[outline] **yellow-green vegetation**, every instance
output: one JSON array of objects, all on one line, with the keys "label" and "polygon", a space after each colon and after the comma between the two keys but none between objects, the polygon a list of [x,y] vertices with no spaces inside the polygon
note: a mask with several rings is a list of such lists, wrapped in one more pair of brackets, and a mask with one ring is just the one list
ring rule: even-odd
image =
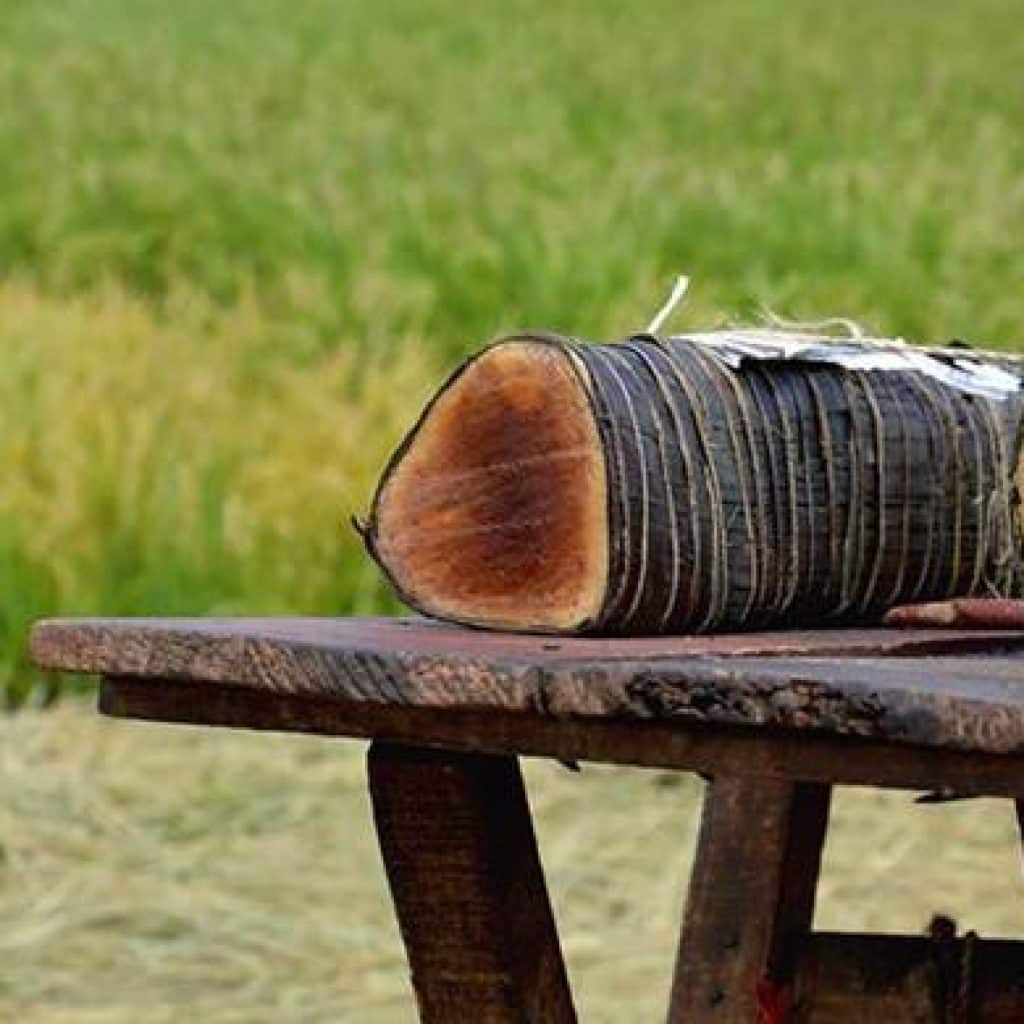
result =
[{"label": "yellow-green vegetation", "polygon": [[0,434],[0,463],[8,470],[0,490],[0,601],[6,669],[24,682],[33,676],[18,665],[27,619],[61,610],[84,614],[292,613],[338,609],[367,612],[388,606],[383,587],[348,519],[361,507],[411,408],[423,400],[438,363],[415,338],[395,336],[384,355],[343,344],[322,353],[311,366],[294,357],[304,342],[299,313],[275,319],[248,297],[224,312],[193,291],[166,296],[162,314],[113,285],[57,299],[23,283],[0,284],[0,346],[5,360],[0,389],[5,428]]},{"label": "yellow-green vegetation", "polygon": [[[643,327],[679,270],[696,279],[681,325],[756,317],[762,305],[794,318],[846,313],[878,331],[931,341],[958,336],[1009,348],[1024,341],[1024,43],[1018,0],[933,5],[903,0],[592,3],[426,0],[174,0],[0,0],[0,689],[12,701],[50,691],[24,661],[23,634],[32,617],[54,614],[354,613],[394,608],[347,522],[364,507],[384,457],[451,363],[498,332],[530,325],[607,338]],[[33,1022],[410,1020],[399,951],[370,834],[356,746],[98,723],[84,706],[69,701],[44,715],[28,711],[2,722],[0,1019]],[[541,765],[530,771],[542,838],[586,1020],[654,1020],[662,1005],[693,825],[696,786],[659,784],[660,775],[586,771],[581,779]],[[903,795],[854,794],[841,798],[820,916],[822,926],[921,929],[931,909],[947,908],[984,933],[1024,930],[1011,890],[1017,875],[1008,810],[985,802],[923,810],[907,823]]]},{"label": "yellow-green vegetation", "polygon": [[[4,794],[0,809],[4,853],[0,900],[0,1019],[27,1024],[177,1024],[180,1020],[244,1024],[349,1021],[360,1024],[413,1024],[413,1003],[370,821],[360,744],[101,721],[71,700],[49,712],[25,712],[0,723]],[[527,778],[541,847],[582,1020],[604,1024],[658,1020],[664,1012],[700,794],[698,781],[677,775],[586,767],[579,776],[549,762],[526,762]],[[823,929],[922,932],[934,910],[943,910],[986,936],[1024,931],[1013,809],[1010,801],[978,801],[914,808],[909,794],[853,790],[837,794],[816,922]]]}]

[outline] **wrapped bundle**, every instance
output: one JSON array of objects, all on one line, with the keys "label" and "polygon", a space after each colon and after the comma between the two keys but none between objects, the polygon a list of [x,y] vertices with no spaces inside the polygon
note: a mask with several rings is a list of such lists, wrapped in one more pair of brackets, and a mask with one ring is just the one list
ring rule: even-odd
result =
[{"label": "wrapped bundle", "polygon": [[559,633],[644,634],[699,632],[875,620],[891,605],[959,596],[1020,594],[1024,580],[1018,489],[1023,375],[1013,360],[956,350],[924,350],[889,341],[838,341],[770,331],[733,331],[665,338],[638,336],[620,344],[600,345],[547,335],[519,335],[500,341],[464,364],[444,385],[390,461],[382,477],[364,533],[368,547],[405,601],[426,614],[471,625]]}]

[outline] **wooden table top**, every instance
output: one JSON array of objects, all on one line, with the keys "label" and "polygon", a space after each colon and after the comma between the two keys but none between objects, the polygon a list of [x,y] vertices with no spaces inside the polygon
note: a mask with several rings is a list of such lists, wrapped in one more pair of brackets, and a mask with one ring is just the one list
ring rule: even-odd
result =
[{"label": "wooden table top", "polygon": [[[344,734],[344,708],[395,708],[457,713],[521,715],[558,722],[656,723],[681,729],[741,727],[892,741],[919,747],[996,754],[1024,754],[1024,633],[1005,631],[853,629],[671,638],[587,639],[486,633],[417,619],[327,618],[277,618],[269,619],[69,619],[38,622],[30,637],[31,656],[40,667],[145,682],[150,694],[186,688],[192,702],[203,700],[204,687],[217,692],[219,724],[275,728],[265,721],[246,721],[245,697],[260,694],[337,708],[331,732]],[[365,722],[351,734],[367,735]],[[166,711],[165,720],[187,720]]]}]

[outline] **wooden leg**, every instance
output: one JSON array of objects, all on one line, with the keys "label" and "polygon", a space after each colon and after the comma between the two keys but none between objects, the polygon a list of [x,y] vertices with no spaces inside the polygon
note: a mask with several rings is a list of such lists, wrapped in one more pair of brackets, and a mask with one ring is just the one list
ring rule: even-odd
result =
[{"label": "wooden leg", "polygon": [[515,758],[425,750],[373,743],[368,758],[370,789],[379,841],[411,969],[421,1020],[433,1024],[569,1024],[576,1019],[518,764]]},{"label": "wooden leg", "polygon": [[696,859],[692,872],[672,990],[669,1023],[753,1024],[757,1017],[757,982],[763,973],[782,986],[792,979],[796,941],[811,927],[820,859],[827,823],[830,788],[826,785],[751,778],[717,777],[710,782],[703,809]]},{"label": "wooden leg", "polygon": [[1014,802],[1018,826],[1021,842],[1022,871],[1024,871],[1024,799],[1017,799]]}]

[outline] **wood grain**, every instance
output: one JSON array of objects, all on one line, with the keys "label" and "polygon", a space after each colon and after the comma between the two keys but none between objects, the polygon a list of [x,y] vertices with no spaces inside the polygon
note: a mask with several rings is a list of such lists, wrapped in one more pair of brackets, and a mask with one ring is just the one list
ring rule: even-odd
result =
[{"label": "wood grain", "polygon": [[[882,1024],[931,1024],[944,1018],[935,1003],[935,952],[931,943],[922,937],[821,933],[808,936],[801,947],[797,983],[798,1003],[791,1024],[845,1024],[870,1020]],[[1024,1019],[1024,943],[981,939],[974,948],[969,1020],[991,1024],[1017,1024]]]},{"label": "wood grain", "polygon": [[[1002,754],[1024,752],[1024,633],[926,631],[804,634],[801,641],[782,633],[772,640],[718,638],[712,647],[687,646],[685,641],[550,640],[483,633],[448,627],[356,620],[74,620],[43,622],[34,628],[29,646],[37,663],[44,668],[211,683],[322,700],[422,708],[500,711],[562,720],[595,719],[624,722],[658,722],[678,728],[740,726],[882,739],[914,745]],[[787,654],[755,657],[749,653],[772,648]]]},{"label": "wood grain", "polygon": [[369,779],[377,832],[408,957],[422,1022],[429,1024],[571,1024],[576,1020],[518,765],[513,758],[440,752],[375,743],[368,754]]},{"label": "wood grain", "polygon": [[150,721],[294,732],[341,737],[381,738],[397,742],[454,750],[540,756],[572,761],[588,761],[804,781],[923,790],[945,789],[960,795],[1024,797],[1024,757],[967,752],[797,731],[783,732],[730,727],[711,729],[650,721],[624,722],[590,718],[556,718],[540,713],[516,713],[492,709],[422,708],[364,702],[348,703],[284,695],[205,683],[111,677],[101,681],[100,711],[109,716]]},{"label": "wood grain", "polygon": [[80,671],[141,674],[138,667],[150,658],[176,658],[198,675],[203,667],[199,652],[215,655],[218,664],[207,666],[221,673],[243,666],[247,643],[309,644],[324,650],[466,655],[497,660],[522,657],[540,662],[665,659],[701,656],[740,657],[802,655],[915,657],[936,654],[980,653],[1004,646],[1024,648],[1024,637],[1020,629],[921,629],[855,628],[745,632],[725,634],[606,638],[567,637],[474,630],[418,617],[80,618],[39,620],[31,629],[31,653],[43,667]]},{"label": "wood grain", "polygon": [[812,921],[820,855],[827,823],[829,790],[827,786],[725,776],[712,779],[705,799],[695,861],[690,881],[672,991],[669,1024],[750,1024],[756,1017],[756,986],[761,975],[767,973],[777,985],[791,985],[795,968],[795,952]]}]

